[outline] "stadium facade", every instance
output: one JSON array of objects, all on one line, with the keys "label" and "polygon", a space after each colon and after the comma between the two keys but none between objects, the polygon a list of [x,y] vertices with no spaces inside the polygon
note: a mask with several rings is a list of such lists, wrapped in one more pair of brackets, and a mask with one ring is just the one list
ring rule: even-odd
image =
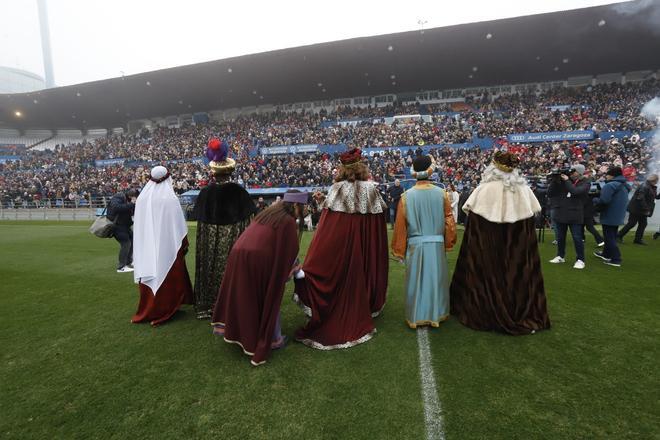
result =
[{"label": "stadium facade", "polygon": [[17,94],[30,92],[45,89],[46,85],[44,78],[34,73],[24,70],[15,68],[0,66],[0,93],[9,94]]},{"label": "stadium facade", "polygon": [[585,86],[611,82],[639,81],[660,76],[660,27],[655,21],[660,15],[660,2],[631,2],[582,9],[333,42],[261,53],[76,85],[26,93],[12,93],[0,96],[0,127],[19,130],[46,129],[55,132],[62,129],[88,130],[121,127],[133,131],[145,125],[177,125],[187,121],[230,118],[240,114],[272,111],[276,109],[317,111],[343,105],[386,105],[395,101],[429,103],[462,101],[466,95],[479,93],[485,89],[492,95],[528,91],[540,91],[555,87]]}]

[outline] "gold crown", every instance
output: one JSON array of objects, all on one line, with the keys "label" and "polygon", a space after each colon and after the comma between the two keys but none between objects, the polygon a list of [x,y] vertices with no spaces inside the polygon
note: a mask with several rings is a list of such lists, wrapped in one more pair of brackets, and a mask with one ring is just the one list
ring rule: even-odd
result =
[{"label": "gold crown", "polygon": [[236,162],[230,158],[225,159],[227,160],[220,162],[212,161],[208,164],[214,174],[219,175],[227,174],[231,174],[234,170],[236,166]]}]

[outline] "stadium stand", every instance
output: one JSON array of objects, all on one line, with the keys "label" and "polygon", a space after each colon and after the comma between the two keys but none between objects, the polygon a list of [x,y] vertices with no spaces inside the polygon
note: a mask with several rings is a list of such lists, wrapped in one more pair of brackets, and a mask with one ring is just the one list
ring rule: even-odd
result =
[{"label": "stadium stand", "polygon": [[[229,140],[239,165],[236,179],[248,188],[320,187],[331,185],[337,152],[349,145],[365,148],[374,180],[383,183],[391,182],[395,177],[405,177],[413,156],[418,150],[431,151],[440,166],[439,180],[462,187],[475,185],[484,166],[490,159],[491,149],[475,144],[474,139],[490,139],[492,147],[509,149],[523,156],[524,170],[528,176],[543,176],[552,169],[577,161],[587,163],[595,176],[606,163],[630,164],[632,178],[643,178],[651,153],[649,144],[641,134],[649,133],[655,124],[639,116],[641,106],[652,96],[660,93],[660,82],[654,79],[634,83],[555,89],[541,93],[490,96],[486,93],[466,97],[464,110],[459,113],[417,104],[403,106],[391,105],[375,109],[344,106],[333,112],[305,113],[277,111],[268,115],[256,114],[225,121],[171,128],[144,129],[133,135],[120,134],[84,139],[80,131],[60,131],[47,143],[54,148],[42,151],[28,150],[17,161],[0,164],[0,188],[5,206],[38,205],[41,200],[64,200],[63,206],[77,206],[80,200],[110,195],[120,186],[143,185],[147,168],[154,163],[167,163],[175,177],[175,189],[180,193],[205,185],[207,176],[201,156],[209,137],[218,136]],[[524,143],[510,142],[506,136],[515,133],[573,132],[586,129],[596,138],[584,140]],[[273,148],[301,145],[314,147],[307,151],[293,153],[286,147],[281,154],[271,154]],[[341,126],[336,122],[356,118],[361,122]],[[421,115],[417,118],[395,119],[401,115]]]}]

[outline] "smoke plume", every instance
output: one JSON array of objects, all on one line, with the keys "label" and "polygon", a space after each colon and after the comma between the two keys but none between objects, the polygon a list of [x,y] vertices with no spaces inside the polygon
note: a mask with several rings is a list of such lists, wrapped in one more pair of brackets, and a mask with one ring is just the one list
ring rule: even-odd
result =
[{"label": "smoke plume", "polygon": [[637,26],[642,27],[656,35],[660,35],[660,9],[657,0],[636,0],[616,4],[611,6],[614,11],[623,16],[636,16]]},{"label": "smoke plume", "polygon": [[641,110],[641,115],[647,119],[655,123],[656,127],[653,135],[650,140],[652,148],[652,158],[648,168],[650,172],[656,174],[660,173],[660,97],[655,97],[644,105]]}]

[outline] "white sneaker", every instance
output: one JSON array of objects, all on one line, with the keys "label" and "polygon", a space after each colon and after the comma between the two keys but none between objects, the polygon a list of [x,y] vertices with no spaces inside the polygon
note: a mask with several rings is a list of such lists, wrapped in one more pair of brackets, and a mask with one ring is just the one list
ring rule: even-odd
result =
[{"label": "white sneaker", "polygon": [[117,270],[117,273],[120,273],[133,272],[135,268],[127,266],[122,267],[122,268]]},{"label": "white sneaker", "polygon": [[564,263],[565,261],[565,259],[559,256],[557,256],[548,262],[555,264],[560,263]]},{"label": "white sneaker", "polygon": [[603,247],[605,243],[603,242],[605,241],[599,243],[598,242],[597,247]]},{"label": "white sneaker", "polygon": [[584,269],[585,267],[585,263],[581,260],[577,260],[574,265],[573,268],[576,269]]}]

